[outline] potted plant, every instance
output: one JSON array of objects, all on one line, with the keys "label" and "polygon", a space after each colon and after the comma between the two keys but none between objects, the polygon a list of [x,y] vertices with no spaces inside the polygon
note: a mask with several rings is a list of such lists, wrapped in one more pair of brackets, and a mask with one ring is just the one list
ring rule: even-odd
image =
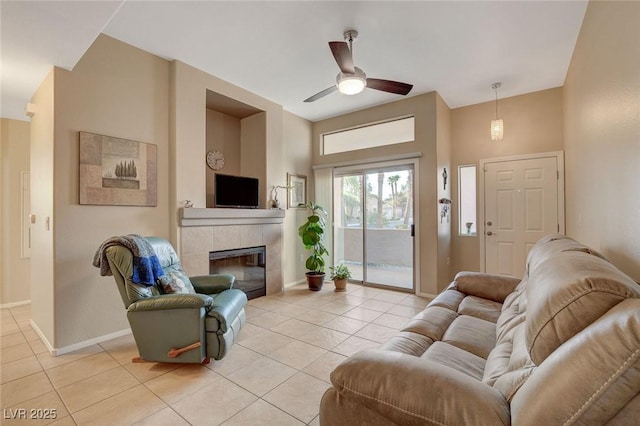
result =
[{"label": "potted plant", "polygon": [[331,270],[331,274],[330,278],[334,281],[335,291],[340,292],[346,291],[347,281],[351,277],[351,273],[346,264],[341,264],[328,268]]},{"label": "potted plant", "polygon": [[311,250],[311,254],[307,259],[305,263],[306,268],[310,271],[306,273],[309,290],[319,291],[322,287],[325,276],[325,262],[323,256],[330,254],[323,244],[326,224],[326,220],[327,212],[320,206],[312,202],[305,206],[313,212],[307,219],[306,223],[300,226],[298,230],[299,235],[306,249]]}]

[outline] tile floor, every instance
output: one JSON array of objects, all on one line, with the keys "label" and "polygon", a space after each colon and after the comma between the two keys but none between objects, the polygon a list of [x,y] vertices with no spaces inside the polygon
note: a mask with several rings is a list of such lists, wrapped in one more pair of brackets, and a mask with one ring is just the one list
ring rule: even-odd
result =
[{"label": "tile floor", "polygon": [[247,307],[247,323],[241,332],[239,340],[222,361],[212,361],[209,365],[161,364],[152,363],[134,364],[130,360],[138,354],[132,336],[128,335],[57,357],[52,357],[29,324],[30,305],[1,310],[1,424],[27,425],[28,421],[10,419],[25,408],[28,418],[32,409],[55,410],[57,419],[32,422],[38,424],[73,425],[246,425],[318,425],[319,400],[330,384],[329,374],[342,360],[359,350],[376,346],[385,341],[426,305],[429,300],[408,294],[350,284],[346,293],[334,293],[332,283],[326,283],[321,292],[309,292],[304,284],[289,288],[284,293],[251,300]]}]

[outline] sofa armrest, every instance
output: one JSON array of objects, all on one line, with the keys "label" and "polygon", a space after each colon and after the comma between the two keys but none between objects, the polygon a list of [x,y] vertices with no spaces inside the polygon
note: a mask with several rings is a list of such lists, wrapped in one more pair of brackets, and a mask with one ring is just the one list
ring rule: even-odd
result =
[{"label": "sofa armrest", "polygon": [[[229,327],[244,308],[247,303],[247,297],[245,293],[238,289],[230,289],[222,292],[214,298],[213,307],[208,311],[207,316],[217,321],[217,329],[219,329],[221,333],[226,333]],[[209,331],[213,327],[208,327]]]},{"label": "sofa armrest", "polygon": [[435,362],[409,355],[395,352],[378,350],[364,350],[352,356],[337,367],[331,374],[331,381],[338,392],[343,396],[351,399],[397,424],[415,424],[427,422],[435,424],[510,424],[509,405],[502,395],[495,389],[461,372]]},{"label": "sofa armrest", "polygon": [[216,274],[212,275],[204,275],[189,277],[196,292],[203,294],[217,294],[232,288],[235,281],[235,276],[228,274]]},{"label": "sofa armrest", "polygon": [[452,287],[463,293],[503,303],[506,297],[515,290],[521,279],[507,276],[475,272],[462,271],[455,276]]},{"label": "sofa armrest", "polygon": [[131,304],[128,309],[129,312],[152,311],[175,309],[186,309],[193,308],[198,309],[204,307],[210,307],[213,303],[213,298],[209,296],[201,294],[166,294],[168,295],[163,295],[151,297],[139,300]]}]

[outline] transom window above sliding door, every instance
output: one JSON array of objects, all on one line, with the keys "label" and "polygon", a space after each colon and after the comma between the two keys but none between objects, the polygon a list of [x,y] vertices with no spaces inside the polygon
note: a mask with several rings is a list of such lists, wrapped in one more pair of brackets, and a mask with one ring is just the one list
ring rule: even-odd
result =
[{"label": "transom window above sliding door", "polygon": [[414,141],[415,137],[415,120],[413,116],[363,126],[329,133],[322,135],[322,155],[326,155],[382,146],[390,145]]}]

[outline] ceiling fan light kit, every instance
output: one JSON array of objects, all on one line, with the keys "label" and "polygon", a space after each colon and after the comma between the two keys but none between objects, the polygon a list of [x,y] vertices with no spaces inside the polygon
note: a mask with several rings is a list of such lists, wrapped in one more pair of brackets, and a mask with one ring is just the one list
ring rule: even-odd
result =
[{"label": "ceiling fan light kit", "polygon": [[341,72],[337,75],[336,80],[336,84],[338,89],[340,93],[347,95],[354,95],[359,93],[363,91],[367,84],[366,75],[360,68],[354,67],[355,72],[354,74]]},{"label": "ceiling fan light kit", "polygon": [[358,37],[358,32],[354,30],[347,30],[344,34],[345,41],[335,41],[329,42],[329,46],[336,62],[339,67],[341,72],[336,76],[336,84],[304,100],[304,102],[313,102],[337,90],[341,93],[347,95],[354,95],[360,93],[367,87],[373,89],[390,93],[402,95],[407,95],[411,90],[414,85],[395,81],[380,79],[368,78],[362,69],[354,66],[353,59],[353,41]]}]

